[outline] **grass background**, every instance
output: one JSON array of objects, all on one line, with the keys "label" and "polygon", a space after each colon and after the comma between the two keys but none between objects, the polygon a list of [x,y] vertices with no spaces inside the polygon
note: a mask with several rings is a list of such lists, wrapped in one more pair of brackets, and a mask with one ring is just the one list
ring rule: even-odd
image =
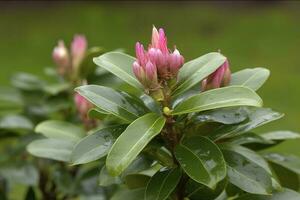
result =
[{"label": "grass background", "polygon": [[[300,27],[299,23],[300,15],[300,3],[294,2],[278,3],[238,3],[228,2],[204,3],[190,2],[186,3],[172,2],[159,3],[155,2],[133,2],[129,3],[117,2],[111,3],[79,2],[75,3],[67,2],[0,2],[0,85],[9,85],[9,77],[16,71],[30,72],[41,75],[44,67],[52,65],[51,52],[58,39],[64,39],[68,44],[75,33],[85,34],[89,41],[90,46],[102,46],[109,50],[123,47],[129,54],[133,54],[135,41],[142,41],[145,45],[149,42],[152,26],[164,27],[168,37],[170,47],[175,44],[188,61],[203,54],[220,49],[230,60],[232,72],[249,67],[265,67],[271,70],[271,77],[258,93],[263,97],[265,106],[287,114],[284,118],[258,129],[259,132],[282,129],[287,129],[300,132],[300,106],[299,101],[300,93],[299,89],[300,85]],[[285,152],[300,155],[300,140],[284,143],[272,150],[275,151],[284,150]]]}]

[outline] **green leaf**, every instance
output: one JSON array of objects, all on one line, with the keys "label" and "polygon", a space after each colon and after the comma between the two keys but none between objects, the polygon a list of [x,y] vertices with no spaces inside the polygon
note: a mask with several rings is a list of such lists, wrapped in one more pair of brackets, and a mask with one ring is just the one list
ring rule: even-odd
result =
[{"label": "green leaf", "polygon": [[211,200],[215,200],[224,190],[227,184],[227,180],[226,178],[217,184],[217,185],[215,189],[208,188],[208,187],[202,184],[200,184],[190,179],[187,184],[186,187],[186,192],[188,197],[195,200],[200,199]]},{"label": "green leaf", "polygon": [[282,191],[276,192],[273,194],[269,196],[261,195],[247,194],[237,198],[237,199],[234,200],[299,200],[300,198],[300,194],[292,190],[286,188]]},{"label": "green leaf", "polygon": [[182,68],[179,71],[178,78],[179,80],[177,88],[173,91],[172,95],[177,96],[182,93],[189,89],[202,80],[212,73],[225,62],[226,58],[227,57],[225,57],[219,53],[215,52],[211,53],[209,53],[204,55],[189,62],[184,64]]},{"label": "green leaf", "polygon": [[289,131],[279,130],[281,131],[274,131],[262,134],[260,136],[267,140],[279,141],[284,140],[294,139],[298,139],[300,138],[300,134],[295,132]]},{"label": "green leaf", "polygon": [[106,168],[106,166],[103,166],[100,172],[99,177],[99,185],[102,186],[106,187],[114,184],[120,184],[121,182],[121,181],[120,177],[116,176],[114,177],[109,174]]},{"label": "green leaf", "polygon": [[75,89],[77,92],[99,108],[129,123],[145,113],[147,110],[143,104],[140,100],[128,94],[123,92],[119,92],[113,89],[107,87],[94,85],[85,85]]},{"label": "green leaf", "polygon": [[235,73],[232,74],[230,85],[238,85],[248,87],[254,90],[255,91],[259,89],[265,82],[268,78],[270,74],[270,72],[268,69],[262,68],[255,68],[251,69],[244,69]]},{"label": "green leaf", "polygon": [[13,88],[0,86],[0,114],[4,114],[8,113],[9,114],[21,112],[24,105],[21,94],[17,89]]},{"label": "green leaf", "polygon": [[167,199],[176,187],[180,180],[181,176],[181,172],[180,168],[173,168],[173,169],[162,171],[157,172],[150,180],[147,185],[145,193],[145,200],[163,200]]},{"label": "green leaf", "polygon": [[263,145],[267,145],[267,146],[275,144],[273,141],[269,140],[268,140],[264,138],[260,135],[256,134],[257,133],[248,132],[233,138],[230,140],[229,140],[231,144],[240,145],[255,144]]},{"label": "green leaf", "polygon": [[125,179],[125,183],[129,189],[134,189],[144,187],[146,187],[148,182],[149,182],[150,178],[150,176],[143,174],[130,174],[126,176],[125,175],[124,181]]},{"label": "green leaf", "polygon": [[114,74],[114,75],[118,77],[130,85],[136,88],[141,89],[143,88],[139,81],[135,78],[132,68],[132,65],[135,60],[135,58],[126,54],[118,52],[109,52],[93,59],[94,63],[103,68]]},{"label": "green leaf", "polygon": [[205,185],[211,188],[214,188],[218,182],[222,180],[226,175],[226,168],[225,161],[222,154],[217,145],[216,145],[211,141],[207,138],[200,136],[192,137],[183,140],[180,144],[176,146],[175,151],[175,156],[181,166],[188,176],[197,182]]},{"label": "green leaf", "polygon": [[246,158],[240,154],[236,152],[225,150],[222,151],[227,164],[227,173],[229,182],[230,182],[237,187],[249,193],[259,194],[266,195],[270,194],[272,191],[272,183],[270,174],[261,167],[255,163]]},{"label": "green leaf", "polygon": [[110,113],[103,110],[99,108],[93,108],[89,110],[88,114],[89,118],[96,119],[98,119],[103,120],[105,118],[109,115],[110,115]]},{"label": "green leaf", "polygon": [[11,81],[12,85],[17,88],[28,91],[37,90],[42,90],[45,84],[46,83],[39,78],[38,77],[28,73],[17,73],[12,76]]},{"label": "green leaf", "polygon": [[230,87],[226,87],[207,91],[193,96],[183,101],[173,109],[172,115],[177,115],[208,110],[219,108],[229,107],[236,106],[254,106],[258,107],[262,106],[262,100],[255,92],[248,88],[237,86],[232,86]]},{"label": "green leaf", "polygon": [[112,196],[110,200],[124,200],[124,198],[125,198],[129,200],[142,200],[144,199],[144,195],[145,189],[143,188],[140,188],[131,190],[127,189],[123,189],[117,192]]},{"label": "green leaf", "polygon": [[247,108],[249,109],[249,113],[248,120],[242,123],[234,125],[224,125],[219,128],[215,131],[211,133],[209,137],[213,139],[214,140],[218,140],[224,138],[228,138],[240,135],[253,129],[260,126],[278,119],[284,116],[282,113],[275,112],[268,108],[251,108],[253,109]]},{"label": "green leaf", "polygon": [[75,142],[71,141],[56,139],[50,138],[46,138],[48,139],[42,139],[36,140],[30,143],[27,147],[27,151],[33,155],[38,157],[51,159],[61,161],[69,162],[70,160],[71,154],[73,149],[75,145]]},{"label": "green leaf", "polygon": [[78,142],[73,150],[71,159],[73,164],[75,164],[73,165],[82,164],[94,161],[103,157],[106,156],[113,143],[114,142],[116,137],[123,131],[125,127],[123,126],[112,126],[114,127],[110,127],[98,130],[91,134],[85,137]]},{"label": "green leaf", "polygon": [[248,115],[247,109],[246,111],[244,107],[233,107],[231,108],[224,108],[206,111],[199,113],[195,114],[192,118],[191,121],[192,119],[194,123],[209,122],[216,122],[224,124],[236,124],[241,122],[247,119]]},{"label": "green leaf", "polygon": [[116,176],[120,174],[135,158],[154,137],[159,134],[163,127],[165,123],[165,118],[154,113],[149,113],[139,118],[130,124],[126,129],[119,137],[113,145],[107,157],[106,164],[108,170],[112,175]]},{"label": "green leaf", "polygon": [[238,145],[234,145],[227,143],[225,143],[221,145],[220,144],[222,151],[225,151],[229,153],[235,153],[240,155],[238,156],[242,156],[245,160],[248,160],[248,162],[252,162],[256,164],[265,170],[270,174],[272,174],[271,170],[268,164],[264,158],[258,154],[256,152],[244,147]]},{"label": "green leaf", "polygon": [[19,115],[8,115],[1,118],[0,119],[0,129],[3,129],[12,131],[27,130],[31,130],[33,129],[33,125],[31,121],[27,118],[23,116]]},{"label": "green leaf", "polygon": [[83,137],[85,136],[85,133],[83,129],[79,127],[68,122],[59,121],[53,120],[48,120],[40,123],[36,126],[35,131],[35,132],[40,133],[49,138],[59,139],[66,140],[74,141],[74,142],[78,141]]},{"label": "green leaf", "polygon": [[273,163],[275,163],[284,167],[300,175],[300,158],[296,156],[290,155],[285,155],[277,153],[270,153],[265,155],[264,157],[268,160]]}]

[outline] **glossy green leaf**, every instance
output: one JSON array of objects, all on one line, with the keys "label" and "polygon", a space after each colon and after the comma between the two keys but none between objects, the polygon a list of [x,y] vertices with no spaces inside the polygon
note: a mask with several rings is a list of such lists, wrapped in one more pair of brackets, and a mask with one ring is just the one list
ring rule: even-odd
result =
[{"label": "glossy green leaf", "polygon": [[183,140],[180,144],[176,146],[175,151],[175,156],[181,166],[188,176],[197,182],[205,185],[211,188],[214,188],[218,182],[222,180],[226,175],[226,165],[222,154],[217,145],[216,145],[211,141],[207,138],[200,136],[195,137],[191,137]]},{"label": "glossy green leaf", "polygon": [[274,131],[262,134],[261,133],[261,137],[262,137],[267,140],[271,140],[275,141],[294,139],[298,139],[300,138],[300,134],[295,132],[289,131],[279,130],[281,131]]},{"label": "glossy green leaf", "polygon": [[208,110],[219,108],[229,107],[236,106],[253,106],[258,107],[262,106],[262,100],[255,92],[248,88],[237,86],[232,86],[230,87],[226,87],[207,91],[193,96],[183,101],[174,108],[172,115],[177,115]]},{"label": "glossy green leaf", "polygon": [[145,189],[143,188],[139,188],[131,190],[127,189],[121,189],[121,190],[116,192],[111,198],[110,200],[124,200],[124,198],[130,200],[142,200],[144,199],[144,195]]},{"label": "glossy green leaf", "polygon": [[184,64],[180,70],[179,69],[178,79],[179,79],[177,88],[173,91],[172,95],[177,96],[189,89],[202,80],[212,73],[225,62],[226,58],[221,54],[216,52],[212,52],[204,55],[189,62]]},{"label": "glossy green leaf", "polygon": [[284,167],[300,175],[300,158],[296,156],[290,155],[285,155],[277,153],[268,153],[267,155],[266,153],[264,157],[268,160],[273,163],[275,163]]},{"label": "glossy green leaf", "polygon": [[246,158],[242,155],[236,152],[225,150],[223,148],[223,154],[227,164],[227,173],[229,182],[230,182],[237,187],[249,193],[259,194],[266,195],[270,194],[272,191],[272,186],[271,175],[265,170],[261,167],[255,163]]},{"label": "glossy green leaf", "polygon": [[21,115],[7,115],[1,118],[0,119],[0,129],[10,130],[11,131],[28,130],[32,130],[33,128],[33,123],[27,118]]},{"label": "glossy green leaf", "polygon": [[226,178],[219,182],[214,190],[202,184],[196,182],[190,179],[187,183],[186,186],[186,192],[188,197],[193,200],[203,199],[208,200],[215,200],[224,190],[227,184],[227,180]]},{"label": "glossy green leaf", "polygon": [[119,175],[136,157],[153,138],[160,133],[165,123],[165,118],[154,113],[149,113],[139,118],[130,124],[122,134],[121,134],[113,145],[107,157],[106,164],[108,171],[113,175]]},{"label": "glossy green leaf", "polygon": [[147,110],[141,101],[134,97],[128,94],[123,92],[119,92],[113,89],[107,87],[94,85],[85,85],[75,89],[79,94],[83,96],[92,103],[101,109],[125,121],[130,122],[134,120],[145,113]]},{"label": "glossy green leaf", "polygon": [[135,58],[133,57],[120,52],[110,52],[102,55],[93,59],[94,63],[112,73],[130,85],[136,88],[141,89],[143,88],[139,81],[135,78],[132,68],[132,65],[135,60]]},{"label": "glossy green leaf", "polygon": [[74,165],[88,163],[106,156],[113,143],[114,142],[116,137],[123,131],[125,127],[123,126],[112,126],[114,127],[110,127],[98,130],[91,134],[85,137],[78,142],[73,150],[71,160]]},{"label": "glossy green leaf", "polygon": [[194,123],[211,122],[216,122],[224,124],[236,124],[241,122],[247,119],[248,115],[247,109],[246,111],[244,107],[233,107],[231,108],[224,108],[206,111],[199,113],[195,114],[192,118],[191,121],[192,119]]},{"label": "glossy green leaf", "polygon": [[110,116],[110,113],[103,110],[99,108],[93,108],[89,110],[88,114],[89,118],[94,119],[98,119],[102,120],[108,116],[109,114]]},{"label": "glossy green leaf", "polygon": [[174,168],[169,170],[157,172],[150,180],[147,185],[145,193],[145,200],[163,200],[167,199],[176,187],[181,177],[181,172],[180,168]]},{"label": "glossy green leaf", "polygon": [[210,134],[210,138],[214,139],[215,140],[217,139],[228,138],[240,135],[253,129],[275,120],[279,119],[284,116],[282,113],[275,112],[268,108],[254,108],[250,109],[249,107],[249,111],[248,120],[242,123],[234,125],[224,125],[219,128],[215,131]]},{"label": "glossy green leaf", "polygon": [[274,194],[268,196],[264,195],[261,195],[247,194],[237,198],[237,199],[234,200],[299,200],[300,198],[300,194],[292,190],[286,188],[282,191],[279,191],[274,193]]},{"label": "glossy green leaf", "polygon": [[66,140],[75,141],[75,142],[80,140],[81,138],[85,136],[85,131],[81,128],[68,122],[59,121],[53,120],[48,120],[38,124],[35,129],[35,132],[40,133],[49,138],[59,139]]},{"label": "glossy green leaf", "polygon": [[48,139],[42,139],[36,140],[30,143],[27,147],[27,151],[33,155],[38,157],[51,159],[61,161],[69,162],[70,160],[71,154],[73,149],[75,145],[75,142],[71,141],[56,139],[50,138],[46,138]]},{"label": "glossy green leaf", "polygon": [[114,177],[109,174],[106,168],[106,166],[103,166],[100,172],[99,177],[99,185],[102,186],[106,187],[114,184],[120,184],[121,182],[121,181],[120,177],[116,176]]},{"label": "glossy green leaf", "polygon": [[272,174],[271,170],[266,160],[261,156],[254,151],[251,150],[242,146],[236,145],[234,145],[226,143],[227,144],[222,144],[221,147],[222,151],[225,151],[229,153],[239,154],[240,157],[241,155],[244,159],[254,163],[261,167],[265,170],[270,174]]},{"label": "glossy green leaf", "polygon": [[232,74],[230,85],[238,85],[248,87],[254,90],[255,91],[259,89],[265,82],[268,78],[270,74],[270,72],[268,69],[262,68],[254,68],[250,69],[244,69],[235,73]]}]

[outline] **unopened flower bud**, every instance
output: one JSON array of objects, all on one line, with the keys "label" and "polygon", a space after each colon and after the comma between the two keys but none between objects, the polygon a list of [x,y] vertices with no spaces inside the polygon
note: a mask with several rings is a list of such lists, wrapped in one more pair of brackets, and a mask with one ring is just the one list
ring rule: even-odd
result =
[{"label": "unopened flower bud", "polygon": [[52,56],[54,61],[57,66],[57,67],[59,74],[64,75],[66,74],[70,67],[70,59],[68,51],[66,47],[65,46],[63,41],[59,41],[58,44],[53,50]]},{"label": "unopened flower bud", "polygon": [[226,86],[230,83],[231,75],[229,64],[228,60],[226,59],[224,63],[214,72],[205,79],[202,82],[202,87],[201,85],[202,91],[204,91],[217,88]]},{"label": "unopened flower bud", "polygon": [[161,27],[159,30],[159,48],[162,52],[164,54],[168,54],[167,39],[167,37],[166,37],[163,29]]},{"label": "unopened flower bud", "polygon": [[159,46],[159,35],[158,31],[155,26],[153,26],[152,33],[152,37],[151,44],[153,48],[157,48],[158,50]]},{"label": "unopened flower bud", "polygon": [[157,85],[157,70],[155,64],[151,63],[153,62],[148,61],[145,67],[145,72],[147,81],[149,84],[149,86],[153,85]]},{"label": "unopened flower bud", "polygon": [[76,67],[81,63],[82,59],[83,59],[86,52],[87,46],[87,41],[85,37],[86,36],[80,35],[75,35],[73,40],[71,44],[71,52],[73,64]]},{"label": "unopened flower bud", "polygon": [[184,59],[182,55],[180,55],[180,53],[176,48],[172,54],[170,54],[169,58],[169,62],[170,72],[174,75],[172,76],[176,76],[179,70],[182,66],[184,62]]},{"label": "unopened flower bud", "polygon": [[136,57],[138,61],[141,66],[145,66],[147,61],[147,56],[144,49],[143,45],[138,42],[137,42],[135,47],[136,53]]},{"label": "unopened flower bud", "polygon": [[78,93],[75,93],[74,98],[74,100],[76,108],[77,109],[79,113],[82,118],[85,117],[87,117],[87,114],[90,109],[93,108],[93,104],[92,104],[88,101],[82,96]]},{"label": "unopened flower bud", "polygon": [[142,66],[140,66],[140,65],[136,60],[133,64],[133,71],[138,80],[144,85],[146,85],[146,81],[145,72]]}]

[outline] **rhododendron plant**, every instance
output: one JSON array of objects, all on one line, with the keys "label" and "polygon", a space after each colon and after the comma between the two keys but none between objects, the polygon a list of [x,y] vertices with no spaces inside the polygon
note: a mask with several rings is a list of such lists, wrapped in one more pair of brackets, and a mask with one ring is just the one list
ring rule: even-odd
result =
[{"label": "rhododendron plant", "polygon": [[[231,73],[234,69],[229,66],[230,59],[219,52],[211,52],[187,62],[177,48],[169,49],[167,45],[167,38],[164,30],[153,27],[151,42],[146,49],[139,41],[135,46],[135,57],[116,51],[109,52],[102,54],[94,51],[89,55],[84,37],[75,37],[70,53],[61,41],[53,52],[54,60],[64,81],[71,85],[62,96],[64,100],[72,102],[73,108],[61,110],[59,118],[46,117],[46,121],[38,120],[34,131],[42,136],[31,139],[26,150],[36,157],[44,158],[39,166],[40,178],[39,187],[44,199],[72,199],[151,200],[294,200],[300,199],[300,195],[296,192],[299,188],[299,157],[272,152],[269,148],[287,140],[299,138],[299,134],[291,131],[281,130],[258,134],[255,128],[281,118],[283,114],[263,106],[263,101],[256,92],[268,79],[270,72],[264,68],[250,68]],[[92,60],[99,67],[97,69],[88,67],[87,59]],[[93,73],[86,73],[89,69],[93,69]],[[28,191],[34,191],[32,185]]]}]

